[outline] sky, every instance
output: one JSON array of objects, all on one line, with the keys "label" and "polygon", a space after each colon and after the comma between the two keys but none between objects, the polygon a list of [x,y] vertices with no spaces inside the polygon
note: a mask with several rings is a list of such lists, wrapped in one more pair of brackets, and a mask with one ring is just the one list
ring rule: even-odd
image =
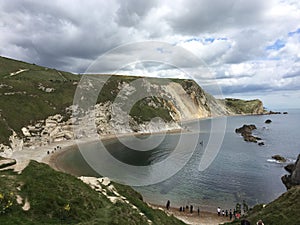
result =
[{"label": "sky", "polygon": [[[174,0],[170,1],[164,0],[110,0],[90,0],[86,1],[74,0],[54,0],[50,1],[28,0],[0,0],[0,55],[53,68],[79,73],[86,72],[91,64],[108,54],[102,72],[116,72],[115,63],[126,62],[118,72],[125,74],[165,77],[192,78],[201,86],[209,92],[211,83],[218,87],[222,96],[247,99],[260,98],[268,109],[277,109],[300,108],[300,2],[296,0]],[[182,48],[191,55],[195,56],[199,61],[190,59],[187,53],[172,62],[172,66],[159,63],[139,61],[134,54],[139,51],[149,56],[152,51],[151,47],[162,56],[169,54],[172,48]],[[160,48],[150,43],[167,43]]]}]

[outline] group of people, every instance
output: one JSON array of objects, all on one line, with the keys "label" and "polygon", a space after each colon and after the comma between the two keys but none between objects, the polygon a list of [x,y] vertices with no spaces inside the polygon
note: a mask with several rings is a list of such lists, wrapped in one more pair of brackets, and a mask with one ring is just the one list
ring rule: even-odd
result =
[{"label": "group of people", "polygon": [[[188,206],[188,205],[184,206],[180,206],[179,208],[179,212],[185,212],[189,213],[188,212],[192,214],[193,212],[194,214],[194,206],[192,205]],[[166,204],[166,209],[169,210],[170,208],[170,200],[168,200]],[[197,212],[200,217],[200,209],[198,206],[197,211]]]},{"label": "group of people", "polygon": [[219,216],[223,215],[221,216],[229,217],[229,218],[231,221],[233,217],[236,218],[238,218],[239,219],[241,215],[240,216],[240,212],[239,214],[234,208],[233,212],[231,208],[228,212],[227,208],[226,210],[222,209],[222,211],[220,207],[218,207],[217,210],[218,217]]},{"label": "group of people", "polygon": [[[231,208],[228,212],[227,208],[226,210],[219,208],[218,206],[217,210],[217,214],[218,216],[229,217],[230,220],[235,219],[240,219],[241,215],[239,210],[234,209],[233,212]],[[188,205],[184,206],[180,206],[179,208],[179,212],[184,212],[191,213],[191,215],[194,211],[194,206],[192,205],[188,206]],[[251,225],[249,221],[244,219],[242,220],[241,221],[241,225]],[[167,200],[166,207],[167,210],[169,210],[171,205],[170,200]],[[261,219],[255,224],[258,225],[264,225],[264,224]],[[197,212],[200,217],[200,209],[198,206],[197,211]]]},{"label": "group of people", "polygon": [[48,156],[51,152],[52,154],[57,150],[61,150],[62,149],[58,144],[57,146],[53,148],[55,149],[50,152],[51,151],[47,151]]},{"label": "group of people", "polygon": [[[188,205],[184,206],[180,206],[179,209],[180,212],[188,212],[192,214],[194,211],[194,206],[192,205],[188,206]],[[197,211],[198,215],[200,215],[200,209],[198,206]]]},{"label": "group of people", "polygon": [[[241,215],[236,209],[234,209],[233,213],[231,208],[228,213],[228,210],[221,210],[220,206],[219,208],[218,206],[217,211],[218,216],[224,216],[228,217],[229,215],[229,218],[231,221],[234,216],[234,219],[240,219]],[[241,221],[241,225],[250,225],[250,222],[244,219],[242,220]],[[261,221],[263,220],[259,220],[256,224],[257,225],[263,225],[265,224]]]}]

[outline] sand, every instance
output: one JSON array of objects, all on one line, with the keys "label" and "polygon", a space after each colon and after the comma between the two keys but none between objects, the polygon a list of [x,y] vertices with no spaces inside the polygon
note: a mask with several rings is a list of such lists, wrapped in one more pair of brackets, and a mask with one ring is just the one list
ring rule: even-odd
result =
[{"label": "sand", "polygon": [[179,208],[171,208],[168,210],[164,207],[163,206],[151,205],[153,208],[157,208],[166,212],[167,214],[172,215],[181,220],[187,224],[196,225],[218,225],[226,222],[230,222],[229,217],[224,216],[219,216],[218,217],[217,212],[200,211],[200,215],[198,215],[197,210],[196,208],[192,214],[188,212],[179,212]]}]

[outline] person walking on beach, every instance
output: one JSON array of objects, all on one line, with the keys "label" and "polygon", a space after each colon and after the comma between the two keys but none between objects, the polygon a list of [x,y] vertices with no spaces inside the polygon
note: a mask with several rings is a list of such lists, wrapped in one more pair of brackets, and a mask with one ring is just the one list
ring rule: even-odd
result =
[{"label": "person walking on beach", "polygon": [[198,216],[200,216],[200,208],[198,206],[197,213],[198,211]]},{"label": "person walking on beach", "polygon": [[231,221],[232,219],[232,214],[233,216],[232,211],[230,208],[229,217]]},{"label": "person walking on beach", "polygon": [[219,206],[217,209],[218,216],[220,216],[221,212],[221,208]]},{"label": "person walking on beach", "polygon": [[169,210],[170,206],[170,201],[168,199],[166,206],[167,210]]},{"label": "person walking on beach", "polygon": [[193,205],[190,205],[190,212],[192,215],[193,211]]},{"label": "person walking on beach", "polygon": [[225,215],[227,218],[228,216],[228,210],[226,208]]}]

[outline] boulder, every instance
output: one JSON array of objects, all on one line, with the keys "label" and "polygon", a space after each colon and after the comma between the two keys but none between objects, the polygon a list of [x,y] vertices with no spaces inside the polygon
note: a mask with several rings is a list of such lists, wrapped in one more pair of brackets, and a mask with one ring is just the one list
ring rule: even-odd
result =
[{"label": "boulder", "polygon": [[283,156],[277,155],[273,155],[272,158],[278,161],[282,162],[286,162],[286,160]]},{"label": "boulder", "polygon": [[269,119],[268,119],[264,122],[267,124],[269,124],[273,121]]},{"label": "boulder", "polygon": [[294,186],[300,185],[300,154],[299,154],[297,159],[295,163],[296,164],[290,164],[285,167],[285,168],[289,173],[289,175],[285,175],[282,177],[281,178],[282,181],[288,190]]},{"label": "boulder", "polygon": [[235,131],[236,133],[240,133],[243,137],[245,141],[250,142],[258,143],[256,142],[259,140],[261,140],[261,138],[253,136],[252,133],[253,130],[257,129],[255,125],[254,124],[248,125],[247,126],[246,124],[241,127],[236,129]]}]

